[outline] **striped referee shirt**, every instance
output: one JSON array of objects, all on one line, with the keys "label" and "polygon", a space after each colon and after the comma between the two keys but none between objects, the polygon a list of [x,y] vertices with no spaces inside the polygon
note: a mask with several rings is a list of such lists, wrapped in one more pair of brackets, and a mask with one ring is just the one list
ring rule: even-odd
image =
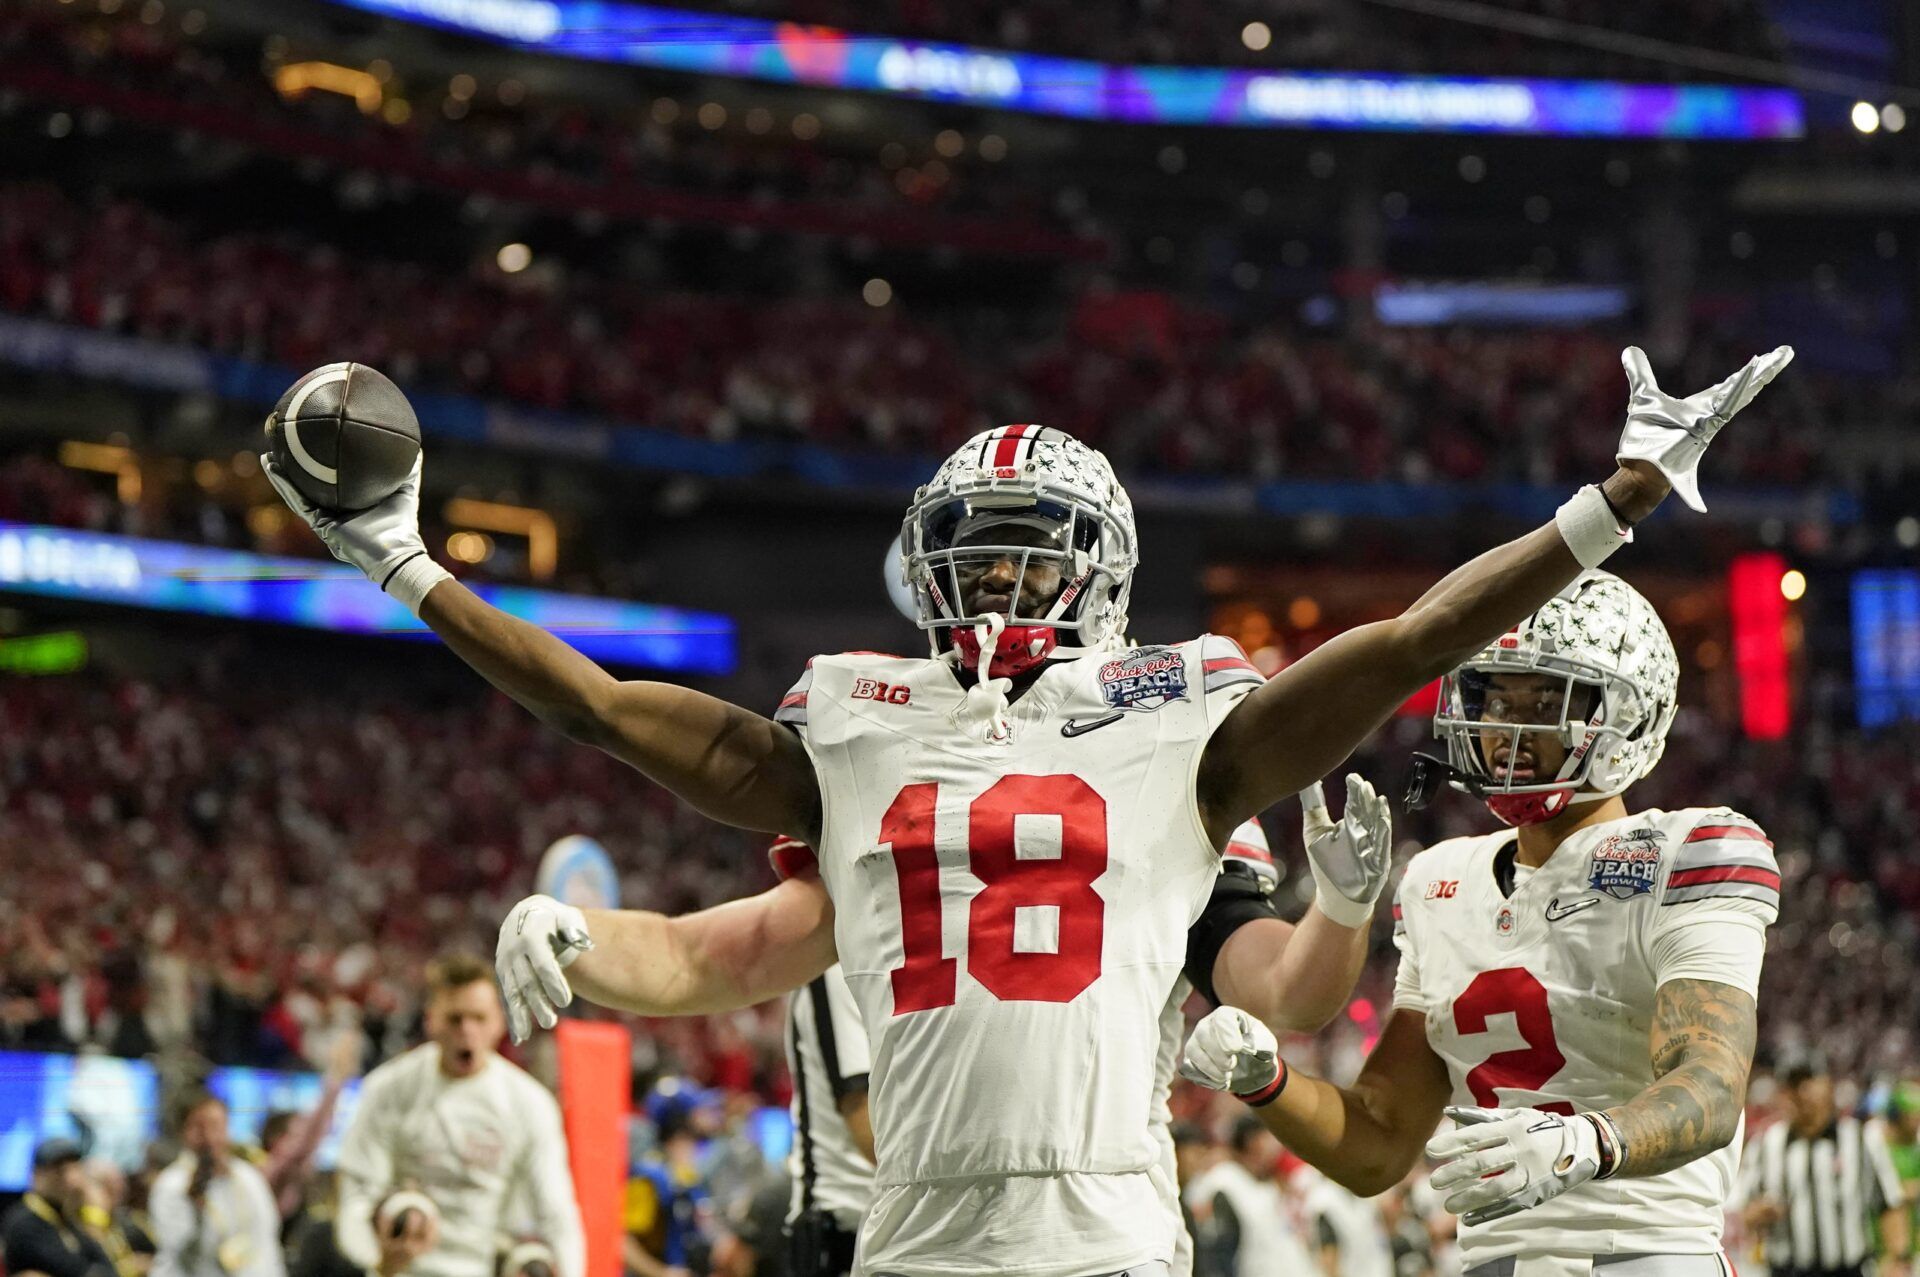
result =
[{"label": "striped referee shirt", "polygon": [[872,1197],[874,1168],[854,1140],[838,1106],[844,1097],[866,1091],[870,1066],[869,1042],[841,967],[837,963],[810,984],[789,994],[788,1056],[795,1091],[791,1106],[796,1134],[788,1165],[793,1183],[788,1221],[811,1209],[829,1212],[844,1231],[856,1233]]},{"label": "striped referee shirt", "polygon": [[1829,1272],[1857,1269],[1872,1256],[1875,1221],[1882,1212],[1902,1200],[1902,1188],[1881,1123],[1842,1115],[1824,1130],[1810,1136],[1795,1135],[1790,1122],[1782,1121],[1769,1128],[1752,1147],[1744,1185],[1748,1199],[1767,1198],[1779,1204],[1782,1214],[1766,1241],[1768,1263],[1776,1273],[1782,1270]]}]

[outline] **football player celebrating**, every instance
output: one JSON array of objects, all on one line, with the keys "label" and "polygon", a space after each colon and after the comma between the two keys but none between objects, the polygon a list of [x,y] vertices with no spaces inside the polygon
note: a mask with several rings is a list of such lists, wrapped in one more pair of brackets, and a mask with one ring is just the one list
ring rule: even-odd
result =
[{"label": "football player celebrating", "polygon": [[[1674,487],[1698,507],[1695,468],[1715,434],[1792,358],[1783,346],[1712,389],[1683,400],[1659,392],[1637,351],[1626,357],[1636,388],[1613,476],[1574,495],[1548,524],[1455,570],[1400,616],[1346,632],[1267,681],[1224,639],[1129,652],[1121,647],[1138,550],[1130,502],[1104,457],[1057,430],[1021,424],[985,432],[956,451],[916,495],[903,524],[904,557],[931,658],[849,654],[816,658],[770,720],[700,692],[652,681],[619,682],[553,636],[490,607],[427,558],[417,527],[418,478],[356,515],[318,510],[270,468],[276,487],[334,551],[408,604],[474,669],[556,728],[620,757],[710,817],[751,830],[796,834],[817,851],[818,884],[784,883],[807,897],[776,924],[807,926],[808,970],[776,975],[753,948],[692,954],[651,917],[590,928],[605,953],[577,964],[587,996],[622,1007],[667,1003],[700,1012],[700,980],[787,988],[840,960],[874,1046],[870,1090],[878,1191],[860,1237],[859,1271],[905,1277],[984,1273],[1084,1277],[1167,1264],[1174,1245],[1149,1118],[1161,1015],[1183,965],[1186,931],[1208,900],[1228,836],[1246,819],[1329,772],[1410,694],[1473,654],[1618,548]],[[503,924],[504,980],[516,1031],[551,1024],[572,993],[537,947],[576,951],[588,936],[537,905]]]},{"label": "football player celebrating", "polygon": [[[1658,762],[1674,712],[1678,665],[1668,635],[1648,601],[1616,577],[1592,570],[1444,680],[1436,724],[1449,758],[1429,761],[1513,829],[1439,843],[1413,858],[1397,891],[1395,939],[1401,955],[1389,1025],[1351,1088],[1289,1072],[1264,1026],[1228,1007],[1197,1025],[1180,1066],[1186,1077],[1245,1097],[1289,1148],[1359,1194],[1373,1195],[1394,1185],[1425,1151],[1440,1162],[1431,1182],[1463,1224],[1459,1237],[1468,1276],[1608,1273],[1613,1277],[1726,1277],[1719,1236],[1738,1161],[1765,928],[1776,916],[1780,881],[1769,841],[1752,821],[1723,807],[1630,813],[1621,793]],[[1435,1137],[1444,1110],[1458,1126]]]}]

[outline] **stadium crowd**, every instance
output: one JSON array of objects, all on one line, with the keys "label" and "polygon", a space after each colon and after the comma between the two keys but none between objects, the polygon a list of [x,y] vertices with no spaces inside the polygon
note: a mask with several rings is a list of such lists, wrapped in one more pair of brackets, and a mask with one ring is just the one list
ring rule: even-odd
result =
[{"label": "stadium crowd", "polygon": [[[773,301],[742,296],[669,294],[579,276],[548,287],[524,287],[488,268],[448,276],[412,262],[352,255],[290,234],[236,233],[212,236],[127,199],[80,204],[45,184],[0,186],[0,309],[302,370],[350,353],[412,387],[462,393],[719,439],[778,439],[909,454],[941,453],[991,421],[1043,419],[1104,448],[1122,469],[1222,474],[1243,478],[1548,482],[1589,471],[1608,440],[1580,424],[1614,416],[1624,395],[1617,332],[1378,328],[1311,329],[1280,320],[1239,327],[1228,316],[1154,292],[1089,290],[1066,311],[1014,321],[997,310],[933,314],[824,296]],[[1847,475],[1847,455],[1820,445],[1828,423],[1906,394],[1905,383],[1824,377],[1810,368],[1784,396],[1764,402],[1727,449],[1726,472],[1741,481],[1814,483]],[[1704,383],[1738,343],[1702,333],[1677,380]]]},{"label": "stadium crowd", "polygon": [[[215,138],[271,163],[296,161],[339,176],[362,205],[400,197],[411,184],[603,221],[654,217],[707,224],[779,227],[902,242],[1010,245],[1028,236],[1035,251],[1078,250],[1043,193],[1029,184],[992,177],[993,160],[936,149],[934,137],[885,149],[829,129],[813,113],[751,109],[730,116],[670,97],[610,101],[537,94],[515,79],[480,87],[467,75],[457,91],[424,70],[410,81],[387,66],[377,111],[339,94],[276,86],[274,69],[303,62],[281,38],[262,53],[258,40],[185,35],[174,26],[144,22],[133,9],[97,15],[37,0],[0,15],[0,114],[29,102],[79,113],[81,134],[100,142],[109,129],[166,130],[180,146]],[[991,237],[966,220],[992,217]]]}]

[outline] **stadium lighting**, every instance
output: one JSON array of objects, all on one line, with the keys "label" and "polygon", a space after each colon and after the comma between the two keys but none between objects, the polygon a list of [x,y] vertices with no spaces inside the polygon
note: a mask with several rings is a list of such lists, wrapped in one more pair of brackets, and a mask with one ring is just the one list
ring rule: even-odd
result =
[{"label": "stadium lighting", "polygon": [[862,296],[868,305],[877,308],[887,306],[893,297],[892,287],[886,279],[876,277],[867,281],[862,290]]},{"label": "stadium lighting", "polygon": [[1894,529],[1896,541],[1904,548],[1913,548],[1920,545],[1920,520],[1912,516],[1905,516],[1899,520]]},{"label": "stadium lighting", "polygon": [[545,510],[467,498],[454,498],[445,504],[443,516],[448,523],[493,533],[524,537],[528,544],[528,574],[534,580],[543,581],[551,578],[557,565],[558,534],[556,521]]},{"label": "stadium lighting", "polygon": [[1808,585],[1804,573],[1797,569],[1790,569],[1780,577],[1780,588],[1782,596],[1790,602],[1797,601],[1804,597]]},{"label": "stadium lighting", "polygon": [[1856,130],[1863,134],[1871,134],[1880,127],[1880,112],[1870,103],[1862,101],[1854,104],[1851,113],[1851,121]]},{"label": "stadium lighting", "polygon": [[273,73],[274,87],[283,99],[295,99],[310,91],[330,92],[353,99],[362,112],[370,114],[379,110],[383,99],[381,84],[375,76],[365,71],[319,61],[284,64]]},{"label": "stadium lighting", "polygon": [[1251,51],[1262,51],[1270,46],[1272,37],[1270,27],[1263,22],[1255,21],[1246,24],[1242,31],[1241,36],[1244,46]]},{"label": "stadium lighting", "polygon": [[531,263],[533,257],[530,249],[526,244],[517,242],[504,245],[499,249],[496,260],[500,270],[509,274],[516,274],[525,270]]},{"label": "stadium lighting", "polygon": [[1891,134],[1900,132],[1906,127],[1907,117],[1904,109],[1899,103],[1890,103],[1881,108],[1880,119],[1882,127]]}]

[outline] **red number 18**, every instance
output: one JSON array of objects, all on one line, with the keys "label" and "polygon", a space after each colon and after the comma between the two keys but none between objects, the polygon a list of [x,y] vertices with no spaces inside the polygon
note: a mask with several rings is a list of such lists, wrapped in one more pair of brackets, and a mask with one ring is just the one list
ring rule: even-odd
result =
[{"label": "red number 18", "polygon": [[[969,907],[967,957],[972,976],[1002,1001],[1069,1002],[1099,976],[1104,932],[1104,901],[1091,885],[1107,869],[1108,845],[1105,801],[1085,781],[1074,775],[1005,776],[972,802],[968,815],[969,869],[984,885]],[[942,903],[933,827],[939,786],[923,782],[903,787],[883,817],[878,841],[891,847],[899,884],[904,963],[891,973],[895,1015],[953,1005],[960,961],[942,953]],[[1052,906],[1057,916],[1057,944],[1053,952],[1021,952],[1015,948],[1016,909]],[[1057,817],[1061,825],[1058,858],[1022,859],[1016,851],[1015,828],[1019,816]]]}]

